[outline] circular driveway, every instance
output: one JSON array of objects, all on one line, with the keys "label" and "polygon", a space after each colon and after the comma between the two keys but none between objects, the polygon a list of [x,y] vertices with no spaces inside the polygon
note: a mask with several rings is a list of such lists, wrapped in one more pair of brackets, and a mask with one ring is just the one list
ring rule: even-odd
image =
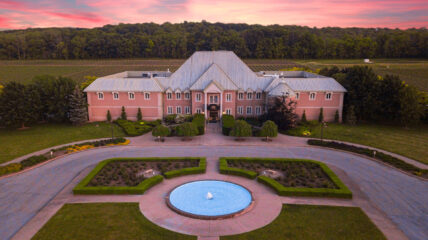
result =
[{"label": "circular driveway", "polygon": [[144,147],[125,146],[111,148],[95,149],[70,155],[59,159],[27,172],[0,180],[0,233],[1,239],[9,239],[23,226],[76,176],[84,169],[107,158],[118,157],[148,157],[157,156],[161,157],[176,156],[197,156],[217,159],[223,156],[272,157],[295,158],[306,158],[321,161],[344,171],[359,187],[377,207],[383,210],[389,217],[411,239],[428,239],[428,182],[409,176],[398,171],[362,157],[332,150],[307,147],[279,147],[235,146],[231,147],[225,146],[158,146]]}]

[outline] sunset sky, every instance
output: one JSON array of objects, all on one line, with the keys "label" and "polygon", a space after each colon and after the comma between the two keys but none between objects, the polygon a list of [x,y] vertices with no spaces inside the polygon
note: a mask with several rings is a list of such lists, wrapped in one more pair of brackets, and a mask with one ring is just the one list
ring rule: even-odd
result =
[{"label": "sunset sky", "polygon": [[332,26],[347,27],[380,27],[397,28],[428,27],[428,0],[286,0],[55,0],[0,0],[0,30],[42,27],[82,27],[89,28],[102,26],[107,24],[152,22],[159,23],[167,22],[178,23],[185,21],[200,21],[232,23],[298,25],[322,27]]}]

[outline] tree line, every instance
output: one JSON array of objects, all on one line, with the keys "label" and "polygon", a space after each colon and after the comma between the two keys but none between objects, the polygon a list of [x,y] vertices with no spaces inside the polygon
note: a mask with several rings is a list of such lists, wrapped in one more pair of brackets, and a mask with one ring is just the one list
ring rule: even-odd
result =
[{"label": "tree line", "polygon": [[397,76],[391,75],[380,76],[375,74],[372,68],[365,66],[355,66],[347,68],[339,69],[338,67],[324,68],[319,71],[321,75],[333,77],[347,89],[344,100],[344,115],[345,121],[352,123],[356,121],[363,122],[384,122],[400,124],[404,126],[409,126],[422,120],[427,122],[428,118],[428,96],[426,92],[420,92],[414,87],[407,84]]},{"label": "tree line", "polygon": [[319,28],[273,25],[266,26],[258,25],[211,23],[203,22],[188,22],[173,24],[169,23],[159,24],[151,23],[108,25],[98,28],[89,29],[75,28],[44,28],[4,31],[0,32],[0,59],[87,59],[110,58],[186,58],[196,51],[201,50],[231,50],[243,58],[298,58],[302,59],[317,58],[329,59],[334,58],[428,58],[428,30],[424,28],[403,30],[382,28],[339,28],[335,27]]},{"label": "tree line", "polygon": [[9,82],[0,90],[0,126],[20,127],[23,128],[29,124],[42,122],[59,123],[72,123],[78,125],[87,122],[87,106],[86,97],[79,87],[72,79],[64,77],[55,77],[47,75],[45,76],[39,76],[35,77],[32,83],[24,85],[18,82]]}]

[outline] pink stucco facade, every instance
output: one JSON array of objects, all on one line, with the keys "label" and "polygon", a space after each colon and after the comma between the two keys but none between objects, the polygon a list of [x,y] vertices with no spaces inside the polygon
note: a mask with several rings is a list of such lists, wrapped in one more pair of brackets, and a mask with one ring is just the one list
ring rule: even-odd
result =
[{"label": "pink stucco facade", "polygon": [[[168,98],[168,92],[149,92],[149,98],[144,97],[147,92],[134,92],[134,99],[129,99],[129,92],[118,92],[120,98],[114,99],[113,92],[88,92],[89,116],[89,121],[105,121],[109,109],[113,119],[119,118],[121,114],[121,109],[124,105],[129,120],[136,120],[138,108],[142,110],[143,119],[148,120],[160,119],[169,114],[194,114],[198,112],[206,114],[207,119],[211,118],[209,106],[213,104],[218,106],[214,114],[219,117],[226,112],[236,117],[256,117],[264,113],[268,102],[266,94],[261,91],[258,97],[256,92],[242,92],[225,90],[220,93],[199,91],[180,92],[177,98],[177,92],[170,92],[171,98]],[[326,99],[326,92],[298,92],[299,97],[291,98],[297,102],[296,108],[296,112],[300,118],[304,110],[308,120],[317,120],[321,109],[322,107],[325,121],[333,121],[337,110],[341,119],[344,92],[331,92],[331,99]],[[310,93],[315,93],[315,98],[310,100]],[[98,97],[99,93],[102,93],[103,98]],[[208,104],[205,109],[205,99]]]}]

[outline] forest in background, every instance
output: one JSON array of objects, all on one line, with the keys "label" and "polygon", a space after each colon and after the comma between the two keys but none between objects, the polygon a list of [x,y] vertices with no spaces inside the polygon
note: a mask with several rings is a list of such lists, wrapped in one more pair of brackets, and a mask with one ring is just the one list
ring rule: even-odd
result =
[{"label": "forest in background", "polygon": [[203,22],[188,22],[173,24],[169,23],[159,24],[151,23],[108,25],[98,28],[89,29],[77,28],[41,28],[21,30],[10,30],[0,32],[0,59],[89,59],[112,58],[188,58],[194,51],[209,50],[229,50],[233,51],[242,58],[282,58],[305,59],[382,58],[428,58],[428,30],[424,28],[403,30],[397,29],[375,28],[340,28],[336,27],[316,28],[298,26],[231,24]]}]

